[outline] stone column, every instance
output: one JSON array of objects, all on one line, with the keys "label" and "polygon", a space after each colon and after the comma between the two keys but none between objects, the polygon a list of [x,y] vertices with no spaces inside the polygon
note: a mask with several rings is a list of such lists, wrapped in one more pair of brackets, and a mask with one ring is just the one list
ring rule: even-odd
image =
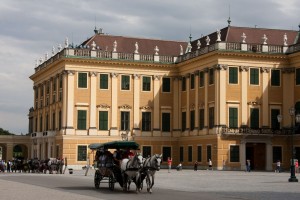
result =
[{"label": "stone column", "polygon": [[186,77],[186,104],[186,128],[185,133],[186,131],[188,135],[190,132],[190,112],[191,114],[190,105],[190,95],[189,97],[190,93],[190,74],[188,74],[184,77]]},{"label": "stone column", "polygon": [[180,114],[180,103],[179,98],[180,100],[179,94],[180,90],[179,85],[179,77],[174,77],[173,80],[173,85],[172,89],[173,95],[173,116],[172,114],[173,120],[173,128],[172,133],[173,131],[173,136],[176,137],[180,136],[180,122],[179,118]]},{"label": "stone column", "polygon": [[241,170],[244,170],[245,172],[246,168],[246,144],[244,140],[242,138],[240,146],[240,156]]},{"label": "stone column", "polygon": [[[227,85],[226,81],[227,73],[227,65],[218,65],[219,76],[218,79],[218,88],[219,98],[217,99],[217,103],[219,106],[219,112],[216,112],[220,114],[219,115],[218,125],[222,126],[226,126],[227,123],[226,122],[227,117],[226,116],[226,91]],[[220,128],[219,126],[219,132],[221,129]]]},{"label": "stone column", "polygon": [[117,126],[118,102],[118,74],[116,73],[111,73],[111,90],[112,94],[111,105],[111,124],[110,135],[113,136],[117,136],[118,134]]},{"label": "stone column", "polygon": [[96,109],[96,98],[97,90],[96,92],[97,84],[97,73],[95,72],[90,72],[90,107],[89,106],[90,112],[90,120],[89,131],[89,135],[97,135],[96,120],[96,114],[97,116]]},{"label": "stone column", "polygon": [[133,115],[133,121],[134,123],[133,128],[133,132],[136,136],[140,136],[141,134],[140,127],[139,129],[140,117],[140,75],[136,74],[133,75],[134,81],[134,94]]},{"label": "stone column", "polygon": [[283,97],[284,99],[281,114],[282,112],[283,117],[281,126],[284,127],[290,127],[291,125],[291,118],[289,112],[289,110],[290,108],[295,106],[294,98],[294,94],[295,74],[295,68],[293,67],[289,68],[284,68],[282,71],[282,82],[281,82],[283,89]]},{"label": "stone column", "polygon": [[[64,71],[61,75],[63,79],[63,86],[62,91],[63,95],[62,108],[62,129],[64,129],[64,135],[65,133],[66,135],[65,130],[67,126],[67,96],[68,98],[67,89],[68,84],[67,82],[68,78],[67,80],[68,72],[66,71]],[[57,89],[56,93],[56,97],[58,100],[59,96],[59,89]],[[58,86],[57,88],[59,88]]]},{"label": "stone column", "polygon": [[268,128],[270,127],[269,120],[269,97],[268,89],[269,83],[269,74],[270,70],[271,69],[263,67],[265,68],[261,68],[262,78],[262,117],[262,127]]},{"label": "stone column", "polygon": [[198,135],[199,123],[199,101],[198,103],[199,99],[199,70],[198,70],[194,72],[195,76],[195,127],[194,131],[196,135]]},{"label": "stone column", "polygon": [[160,78],[162,78],[158,75],[156,75],[153,77],[154,83],[153,93],[154,97],[154,108],[153,125],[153,136],[161,136],[160,125],[160,91]]},{"label": "stone column", "polygon": [[244,66],[240,66],[240,70],[241,76],[240,75],[241,89],[240,93],[241,95],[241,107],[240,109],[242,110],[241,115],[241,125],[243,126],[247,126],[248,122],[248,106],[247,102],[248,98],[247,96],[248,92],[248,75],[249,67]]},{"label": "stone column", "polygon": [[75,72],[73,71],[67,71],[67,108],[67,115],[66,113],[67,121],[65,134],[68,135],[74,135],[75,133],[73,125],[74,115],[74,85],[75,83],[74,78]]},{"label": "stone column", "polygon": [[272,144],[271,142],[267,142],[266,145],[266,169],[267,171],[271,171],[273,170],[272,165],[273,159],[272,154],[273,156],[272,149]]},{"label": "stone column", "polygon": [[208,134],[209,129],[208,126],[208,117],[209,119],[208,112],[208,108],[209,110],[208,103],[208,87],[209,83],[208,76],[208,69],[207,67],[204,71],[204,86],[205,86],[204,88],[205,92],[204,90],[205,95],[204,108],[204,125],[203,132],[204,134]]}]

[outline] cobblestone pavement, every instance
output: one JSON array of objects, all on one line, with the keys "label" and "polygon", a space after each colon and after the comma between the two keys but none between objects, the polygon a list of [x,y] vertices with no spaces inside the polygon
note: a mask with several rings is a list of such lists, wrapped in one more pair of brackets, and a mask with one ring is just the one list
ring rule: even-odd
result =
[{"label": "cobblestone pavement", "polygon": [[[196,171],[190,170],[185,170],[179,171],[173,170],[169,174],[167,170],[160,170],[156,175],[155,183],[152,196],[146,196],[148,200],[162,197],[167,194],[174,194],[173,199],[179,199],[179,197],[186,194],[187,199],[197,198],[200,199],[272,199],[300,199],[300,183],[288,183],[289,173],[259,172],[227,171],[216,171],[200,170]],[[17,179],[13,179],[14,176],[20,176],[23,174],[9,174],[0,174],[0,190],[1,194],[0,199],[27,200],[37,199],[46,200],[60,199],[67,200],[87,200],[102,199],[102,196],[95,197],[77,192],[77,194],[67,191],[47,188],[39,185],[25,184],[26,181],[20,182],[16,182]],[[31,176],[59,177],[65,179],[73,179],[79,182],[87,182],[90,186],[83,186],[93,188],[93,181],[94,171],[92,168],[85,177],[85,170],[74,170],[73,174],[66,173],[62,175],[43,175],[45,174],[36,175],[26,174],[24,178]],[[122,199],[140,199],[146,195],[135,195],[135,196],[124,198]],[[122,194],[120,186],[116,185],[117,194]],[[112,191],[110,199],[118,199]],[[300,174],[296,175],[300,178]]]}]

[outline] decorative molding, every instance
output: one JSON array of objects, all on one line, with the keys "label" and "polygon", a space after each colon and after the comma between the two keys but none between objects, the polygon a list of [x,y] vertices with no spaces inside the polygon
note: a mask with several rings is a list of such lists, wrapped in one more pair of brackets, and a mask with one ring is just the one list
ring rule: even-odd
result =
[{"label": "decorative molding", "polygon": [[195,104],[193,103],[192,105],[191,103],[190,110],[195,110]]},{"label": "decorative molding", "polygon": [[64,70],[63,73],[63,75],[68,74],[66,75],[71,75],[71,76],[75,74],[75,71],[73,70]]},{"label": "decorative molding", "polygon": [[171,77],[173,81],[175,81],[180,80],[180,77],[178,76],[174,76],[172,77]]},{"label": "decorative molding", "polygon": [[204,68],[203,72],[206,73],[208,73],[209,69],[207,66],[206,68]]},{"label": "decorative molding", "polygon": [[204,102],[199,102],[199,108],[204,108],[205,104]]},{"label": "decorative molding", "polygon": [[247,66],[240,66],[239,68],[240,72],[248,72],[249,71],[249,67]]},{"label": "decorative molding", "polygon": [[92,76],[90,77],[95,76],[96,77],[97,76],[97,72],[89,72],[89,76]]},{"label": "decorative molding", "polygon": [[190,78],[190,75],[192,74],[188,73],[187,74],[183,76],[186,78]]},{"label": "decorative molding", "polygon": [[117,78],[119,74],[117,73],[112,73],[110,74],[112,78]]},{"label": "decorative molding", "polygon": [[198,76],[200,72],[201,71],[198,70],[194,71],[195,76]]},{"label": "decorative molding", "polygon": [[120,106],[117,108],[122,109],[127,109],[127,110],[132,108],[130,105],[126,104]]},{"label": "decorative molding", "polygon": [[229,65],[224,65],[218,64],[213,67],[213,68],[217,70],[227,70],[228,66]]},{"label": "decorative molding", "polygon": [[153,80],[156,81],[160,80],[161,76],[159,75],[153,75]]},{"label": "decorative molding", "polygon": [[109,105],[105,104],[100,104],[95,107],[99,108],[104,109],[109,109],[111,107]]},{"label": "decorative molding", "polygon": [[140,75],[138,74],[134,74],[132,75],[135,80],[136,80],[140,79]]},{"label": "decorative molding", "polygon": [[253,105],[253,106],[257,105],[261,105],[261,102],[257,101],[250,101],[246,103],[249,105]]},{"label": "decorative molding", "polygon": [[265,67],[261,67],[260,70],[261,73],[269,73],[270,72],[270,68]]},{"label": "decorative molding", "polygon": [[295,73],[295,67],[289,67],[285,68],[282,68],[282,72],[285,73]]},{"label": "decorative molding", "polygon": [[140,109],[143,110],[152,110],[152,107],[147,105],[145,106],[141,106]]}]

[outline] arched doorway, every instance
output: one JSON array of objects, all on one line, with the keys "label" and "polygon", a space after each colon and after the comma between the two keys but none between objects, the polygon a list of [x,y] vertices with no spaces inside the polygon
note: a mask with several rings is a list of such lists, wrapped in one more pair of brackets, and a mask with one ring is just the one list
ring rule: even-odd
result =
[{"label": "arched doorway", "polygon": [[16,144],[13,148],[13,157],[16,158],[22,159],[26,159],[28,158],[27,147],[25,145],[19,144],[17,146]]}]

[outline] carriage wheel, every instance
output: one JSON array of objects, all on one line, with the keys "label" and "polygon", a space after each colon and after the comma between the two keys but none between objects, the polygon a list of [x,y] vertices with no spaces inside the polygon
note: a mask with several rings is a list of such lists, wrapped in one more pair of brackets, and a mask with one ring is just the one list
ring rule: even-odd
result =
[{"label": "carriage wheel", "polygon": [[115,180],[113,175],[110,175],[109,178],[109,189],[113,191],[114,189]]},{"label": "carriage wheel", "polygon": [[94,180],[94,184],[96,189],[99,189],[100,185],[100,182],[102,178],[101,179],[101,175],[98,169],[95,173]]}]

